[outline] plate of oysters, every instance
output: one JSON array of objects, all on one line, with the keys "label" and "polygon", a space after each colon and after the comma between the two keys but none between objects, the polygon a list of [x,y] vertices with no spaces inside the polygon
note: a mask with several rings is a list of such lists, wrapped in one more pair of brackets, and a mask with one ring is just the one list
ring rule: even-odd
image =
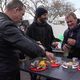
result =
[{"label": "plate of oysters", "polygon": [[43,59],[38,59],[33,61],[32,63],[31,61],[30,70],[33,71],[37,72],[46,70],[47,68],[46,58],[41,58]]},{"label": "plate of oysters", "polygon": [[63,61],[62,63],[62,67],[68,69],[66,68],[74,69],[78,68],[79,64],[78,59],[76,58],[72,58],[72,60],[67,61]]}]

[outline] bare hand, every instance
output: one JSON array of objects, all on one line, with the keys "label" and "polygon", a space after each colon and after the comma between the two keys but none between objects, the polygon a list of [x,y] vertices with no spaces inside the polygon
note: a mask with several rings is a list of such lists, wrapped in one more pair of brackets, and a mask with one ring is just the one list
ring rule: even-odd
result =
[{"label": "bare hand", "polygon": [[64,44],[63,46],[63,50],[65,51],[69,51],[67,50],[71,47],[67,44]]},{"label": "bare hand", "polygon": [[53,41],[52,46],[57,47],[58,46],[58,42],[54,42]]},{"label": "bare hand", "polygon": [[45,49],[43,45],[39,45],[39,47],[41,47],[44,51]]},{"label": "bare hand", "polygon": [[44,51],[45,49],[41,42],[39,41],[37,41],[38,44],[40,48],[42,48]]},{"label": "bare hand", "polygon": [[76,44],[76,40],[74,39],[69,38],[67,42],[69,45],[74,46]]},{"label": "bare hand", "polygon": [[52,60],[54,60],[54,58],[55,58],[53,53],[46,51],[46,54],[47,58],[51,61]]},{"label": "bare hand", "polygon": [[35,41],[39,44],[43,44],[39,41]]}]

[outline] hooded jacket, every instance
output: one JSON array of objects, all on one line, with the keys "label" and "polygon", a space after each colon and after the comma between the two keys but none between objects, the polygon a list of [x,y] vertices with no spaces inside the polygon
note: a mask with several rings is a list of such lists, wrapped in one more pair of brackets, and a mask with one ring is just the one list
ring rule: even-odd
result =
[{"label": "hooded jacket", "polygon": [[52,51],[51,47],[52,41],[53,43],[55,36],[54,38],[53,32],[51,27],[48,23],[44,22],[46,23],[38,23],[36,19],[28,28],[27,33],[28,36],[36,41],[40,41],[43,46],[45,47],[46,51]]}]

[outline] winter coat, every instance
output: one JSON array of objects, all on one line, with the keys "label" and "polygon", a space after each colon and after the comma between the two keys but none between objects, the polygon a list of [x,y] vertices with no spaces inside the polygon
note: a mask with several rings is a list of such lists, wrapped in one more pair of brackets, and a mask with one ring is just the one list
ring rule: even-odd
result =
[{"label": "winter coat", "polygon": [[64,39],[62,43],[62,48],[64,44],[68,44],[67,43],[68,38],[71,38],[76,40],[76,44],[73,46],[70,45],[71,48],[70,49],[69,53],[68,58],[71,58],[76,57],[80,59],[80,24],[78,19],[78,23],[76,27],[72,29],[67,29],[64,33]]},{"label": "winter coat", "polygon": [[52,42],[53,42],[55,37],[54,37],[53,33],[52,28],[48,23],[39,23],[36,21],[35,21],[28,27],[27,31],[27,34],[28,36],[36,41],[40,41],[43,46],[44,46],[47,51],[52,51],[51,46]]},{"label": "winter coat", "polygon": [[23,35],[22,33],[15,24],[8,16],[3,13],[0,13],[0,73],[3,72],[7,72],[12,71],[19,67],[18,65],[18,61],[17,52],[16,54],[15,50],[18,49],[24,53],[28,56],[32,58],[35,58],[42,55],[43,53],[44,55],[44,51],[35,43],[31,41],[31,40],[24,36]]}]

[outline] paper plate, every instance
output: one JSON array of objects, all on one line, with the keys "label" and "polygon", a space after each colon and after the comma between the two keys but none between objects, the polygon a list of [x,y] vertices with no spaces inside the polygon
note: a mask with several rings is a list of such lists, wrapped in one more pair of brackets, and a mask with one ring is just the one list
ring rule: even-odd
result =
[{"label": "paper plate", "polygon": [[51,67],[55,68],[60,66],[61,65],[57,63],[53,63],[52,65],[51,63]]},{"label": "paper plate", "polygon": [[69,66],[61,65],[62,67],[67,69],[68,67]]},{"label": "paper plate", "polygon": [[80,71],[80,66],[79,67],[78,65],[77,70]]},{"label": "paper plate", "polygon": [[38,72],[43,71],[47,69],[47,67],[45,68],[38,68],[40,69],[34,68],[30,68],[31,71]]},{"label": "paper plate", "polygon": [[73,69],[77,69],[79,67],[74,65],[73,65],[69,67],[65,65],[62,65],[63,68],[70,69],[68,68]]}]

